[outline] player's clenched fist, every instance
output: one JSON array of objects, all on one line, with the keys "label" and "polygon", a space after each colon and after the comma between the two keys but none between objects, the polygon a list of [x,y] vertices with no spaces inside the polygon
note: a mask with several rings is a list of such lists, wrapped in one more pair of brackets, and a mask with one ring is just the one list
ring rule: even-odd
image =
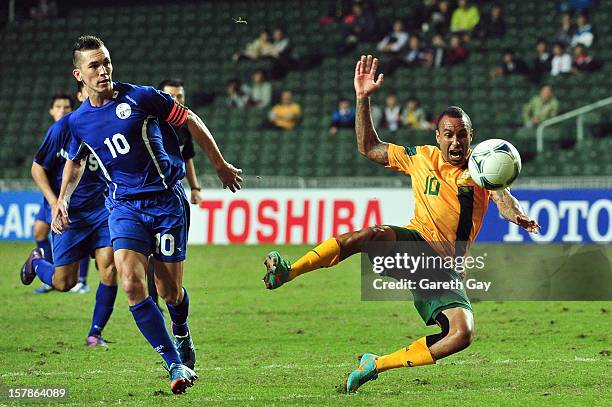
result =
[{"label": "player's clenched fist", "polygon": [[355,68],[354,85],[357,98],[368,97],[373,92],[381,86],[384,80],[384,76],[381,72],[376,80],[376,72],[378,65],[378,58],[373,58],[371,54],[367,56],[362,55]]},{"label": "player's clenched fist", "polygon": [[233,193],[241,189],[240,183],[244,180],[240,176],[243,170],[235,168],[232,164],[225,163],[217,169],[217,174],[223,185],[224,189],[229,188]]}]

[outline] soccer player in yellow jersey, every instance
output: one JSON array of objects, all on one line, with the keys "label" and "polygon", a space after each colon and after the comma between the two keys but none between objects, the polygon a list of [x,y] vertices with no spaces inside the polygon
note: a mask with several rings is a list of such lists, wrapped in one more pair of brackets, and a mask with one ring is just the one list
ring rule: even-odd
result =
[{"label": "soccer player in yellow jersey", "polygon": [[[355,69],[354,85],[357,99],[356,134],[360,153],[372,161],[412,177],[412,187],[415,199],[414,216],[406,227],[378,225],[328,239],[292,264],[280,256],[278,252],[271,252],[265,260],[266,272],[264,281],[268,289],[274,289],[302,274],[321,268],[330,267],[354,254],[364,251],[369,241],[397,242],[402,241],[423,242],[436,255],[463,256],[478,234],[490,199],[494,201],[503,217],[532,233],[537,233],[541,226],[524,214],[518,202],[507,189],[502,191],[489,191],[477,186],[468,175],[467,166],[473,134],[471,120],[460,107],[449,107],[440,115],[435,135],[438,146],[402,147],[381,141],[373,126],[370,109],[370,95],[383,84],[383,75],[376,76],[378,60],[369,55],[360,57]],[[440,333],[423,337],[391,354],[379,356],[368,353],[362,356],[359,367],[350,374],[344,386],[345,392],[354,392],[364,383],[377,378],[378,374],[387,370],[402,367],[412,367],[433,364],[440,359],[465,349],[471,343],[474,325],[471,305],[463,289],[445,290],[433,296],[422,296],[413,291],[415,307],[427,325],[437,324],[441,329]]]}]

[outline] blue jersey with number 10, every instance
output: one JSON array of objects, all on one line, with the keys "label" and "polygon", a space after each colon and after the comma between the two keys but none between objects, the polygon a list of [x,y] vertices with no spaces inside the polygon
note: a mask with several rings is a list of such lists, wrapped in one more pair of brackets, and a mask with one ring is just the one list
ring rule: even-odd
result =
[{"label": "blue jersey with number 10", "polygon": [[185,170],[176,133],[166,122],[175,126],[183,125],[187,117],[188,109],[174,101],[171,96],[152,87],[115,82],[113,98],[101,107],[92,107],[88,99],[69,117],[69,125],[73,137],[69,149],[70,160],[78,160],[91,152],[96,157],[101,169],[109,182],[109,198],[113,200],[126,200],[142,198],[160,192],[171,190],[185,175]]}]

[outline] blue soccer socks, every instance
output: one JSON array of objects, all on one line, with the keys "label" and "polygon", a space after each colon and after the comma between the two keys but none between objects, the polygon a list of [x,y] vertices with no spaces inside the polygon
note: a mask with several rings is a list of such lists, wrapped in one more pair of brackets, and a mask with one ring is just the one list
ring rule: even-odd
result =
[{"label": "blue soccer socks", "polygon": [[129,306],[138,327],[143,335],[154,349],[161,355],[168,366],[173,363],[182,364],[181,360],[176,348],[169,335],[165,327],[163,317],[159,309],[149,295],[145,300],[138,304]]},{"label": "blue soccer socks", "polygon": [[167,306],[173,325],[172,327],[173,335],[178,336],[183,336],[187,335],[188,331],[187,319],[188,315],[189,307],[189,297],[187,291],[183,286],[184,297],[180,304],[177,305],[167,304]]},{"label": "blue soccer socks", "polygon": [[113,311],[113,309],[118,289],[116,285],[110,286],[104,284],[100,281],[96,294],[96,302],[94,308],[91,327],[88,336],[100,336]]}]

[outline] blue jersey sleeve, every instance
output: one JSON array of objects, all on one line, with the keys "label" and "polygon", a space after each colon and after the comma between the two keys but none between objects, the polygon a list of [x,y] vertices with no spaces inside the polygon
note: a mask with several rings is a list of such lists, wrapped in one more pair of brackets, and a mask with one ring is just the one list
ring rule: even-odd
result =
[{"label": "blue jersey sleeve", "polygon": [[60,151],[62,147],[60,127],[54,123],[48,130],[43,141],[36,154],[34,160],[37,164],[41,165],[45,170],[50,171],[61,164]]},{"label": "blue jersey sleeve", "polygon": [[79,161],[85,158],[90,152],[86,145],[75,135],[71,134],[70,140],[68,144],[68,158],[72,161]]},{"label": "blue jersey sleeve", "polygon": [[143,105],[146,111],[153,116],[157,117],[161,120],[165,121],[174,126],[178,127],[184,124],[188,114],[188,109],[184,106],[177,102],[168,94],[151,87],[148,86],[140,88]]}]

